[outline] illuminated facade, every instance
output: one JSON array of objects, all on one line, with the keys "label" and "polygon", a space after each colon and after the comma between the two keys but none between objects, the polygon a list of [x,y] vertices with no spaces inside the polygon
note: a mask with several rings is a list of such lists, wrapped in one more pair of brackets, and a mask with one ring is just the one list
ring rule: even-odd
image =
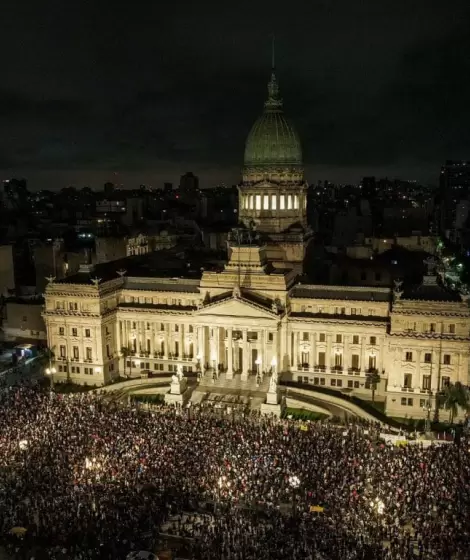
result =
[{"label": "illuminated facade", "polygon": [[[99,386],[123,376],[139,376],[143,371],[176,372],[178,366],[211,376],[214,371],[222,373],[228,385],[237,376],[244,381],[260,372],[281,374],[282,378],[344,391],[371,399],[371,379],[377,376],[377,398],[386,402],[386,411],[393,416],[423,417],[437,394],[447,383],[459,381],[468,385],[468,353],[470,338],[470,314],[467,302],[441,288],[431,272],[417,289],[400,292],[400,289],[299,284],[297,280],[309,235],[306,219],[306,185],[304,181],[300,143],[294,130],[284,117],[274,74],[269,85],[269,95],[263,115],[255,124],[247,140],[243,180],[240,186],[240,221],[245,227],[233,231],[229,239],[230,255],[224,266],[196,268],[197,274],[174,274],[170,269],[157,271],[146,265],[138,274],[132,271],[134,259],[152,259],[152,254],[129,258],[124,271],[121,262],[82,268],[77,275],[58,281],[50,280],[46,290],[44,315],[49,347],[53,349],[58,379]],[[179,255],[184,264],[191,258]]]}]

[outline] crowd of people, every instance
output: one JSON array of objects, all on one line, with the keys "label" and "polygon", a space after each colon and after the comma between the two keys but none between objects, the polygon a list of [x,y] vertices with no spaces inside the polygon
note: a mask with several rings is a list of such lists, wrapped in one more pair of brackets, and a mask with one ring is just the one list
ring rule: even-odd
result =
[{"label": "crowd of people", "polygon": [[[290,558],[299,560],[330,559],[467,559],[470,541],[470,452],[464,438],[459,445],[394,447],[377,441],[375,430],[352,426],[339,428],[328,423],[310,423],[254,417],[222,417],[210,408],[177,409],[164,407],[152,411],[111,403],[97,394],[60,395],[32,387],[3,388],[0,397],[0,525],[5,543],[11,539],[15,548],[30,550],[28,558],[125,559],[129,551],[153,546],[170,516],[212,508],[211,517],[200,517],[204,522],[181,525],[174,530],[189,538],[183,555],[190,559],[256,560]],[[10,530],[16,526],[26,529],[20,543]]]}]

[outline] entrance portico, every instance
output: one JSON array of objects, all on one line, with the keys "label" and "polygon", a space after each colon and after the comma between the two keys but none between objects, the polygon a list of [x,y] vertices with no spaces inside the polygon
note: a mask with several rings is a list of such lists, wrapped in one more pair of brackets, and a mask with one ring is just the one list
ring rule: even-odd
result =
[{"label": "entrance portico", "polygon": [[250,374],[262,376],[274,370],[280,361],[279,332],[281,325],[277,311],[272,311],[260,305],[247,301],[240,296],[236,297],[231,295],[221,301],[204,306],[196,314],[197,342],[198,340],[197,358],[202,369],[211,369],[225,372],[227,379],[232,379],[234,374],[241,374],[242,379],[246,380]]}]

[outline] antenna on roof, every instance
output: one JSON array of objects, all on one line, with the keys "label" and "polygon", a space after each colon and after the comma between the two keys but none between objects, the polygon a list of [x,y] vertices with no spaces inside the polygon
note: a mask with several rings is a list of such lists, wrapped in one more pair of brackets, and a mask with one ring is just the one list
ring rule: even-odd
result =
[{"label": "antenna on roof", "polygon": [[275,36],[273,33],[272,38],[272,70],[274,73],[275,67]]}]

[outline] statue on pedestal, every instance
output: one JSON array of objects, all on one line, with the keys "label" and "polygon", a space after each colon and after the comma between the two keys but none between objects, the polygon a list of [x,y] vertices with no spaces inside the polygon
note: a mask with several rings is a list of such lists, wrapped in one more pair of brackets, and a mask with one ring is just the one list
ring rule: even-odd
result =
[{"label": "statue on pedestal", "polygon": [[172,380],[172,384],[178,384],[179,382],[180,381],[178,376],[177,375],[173,375],[171,379]]},{"label": "statue on pedestal", "polygon": [[177,366],[177,372],[176,376],[178,381],[182,381],[184,379],[183,366],[179,364]]},{"label": "statue on pedestal", "polygon": [[271,377],[269,387],[269,392],[272,393],[277,393],[278,379],[277,373],[274,372]]}]

